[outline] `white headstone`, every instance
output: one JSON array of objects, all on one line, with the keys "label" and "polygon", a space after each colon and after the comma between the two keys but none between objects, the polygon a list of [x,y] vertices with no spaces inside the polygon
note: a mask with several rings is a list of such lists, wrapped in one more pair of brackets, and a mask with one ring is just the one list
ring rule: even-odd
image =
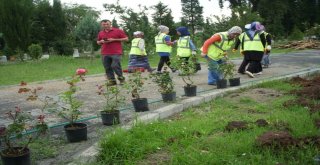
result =
[{"label": "white headstone", "polygon": [[75,58],[79,57],[79,53],[78,49],[74,49],[73,56]]},{"label": "white headstone", "polygon": [[7,57],[5,56],[0,56],[0,63],[4,63],[7,62]]},{"label": "white headstone", "polygon": [[42,55],[41,59],[49,59],[49,55],[47,54],[43,54],[45,55]]}]

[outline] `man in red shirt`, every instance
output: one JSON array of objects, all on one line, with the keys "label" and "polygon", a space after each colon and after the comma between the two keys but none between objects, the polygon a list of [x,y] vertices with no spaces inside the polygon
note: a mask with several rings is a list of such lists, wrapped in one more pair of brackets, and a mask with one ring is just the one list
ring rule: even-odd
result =
[{"label": "man in red shirt", "polygon": [[122,50],[122,41],[128,41],[128,37],[127,36],[124,32],[123,30],[117,28],[113,28],[110,20],[102,20],[101,23],[102,28],[103,26],[103,30],[98,33],[97,42],[98,45],[101,45],[101,48],[102,62],[105,69],[106,74],[108,81],[107,85],[112,86],[110,85],[115,85],[117,84],[114,73],[118,76],[118,80],[120,81],[120,84],[123,84],[125,79],[123,76],[121,64],[121,57],[123,53]]}]

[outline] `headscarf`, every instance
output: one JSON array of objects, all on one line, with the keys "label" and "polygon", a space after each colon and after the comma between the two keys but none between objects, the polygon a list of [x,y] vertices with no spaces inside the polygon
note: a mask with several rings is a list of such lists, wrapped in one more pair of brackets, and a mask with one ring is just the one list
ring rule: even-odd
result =
[{"label": "headscarf", "polygon": [[176,29],[181,35],[181,37],[188,36],[190,36],[190,34],[187,27],[182,27],[184,26],[180,27]]},{"label": "headscarf", "polygon": [[252,21],[250,29],[247,31],[247,33],[252,41],[252,39],[253,39],[255,34],[256,34],[257,31],[261,30],[261,26],[260,22],[255,22],[257,21],[253,22]]},{"label": "headscarf", "polygon": [[234,26],[228,30],[228,34],[241,34],[242,33],[242,29],[238,26]]},{"label": "headscarf", "polygon": [[162,33],[169,32],[169,28],[167,26],[161,25],[158,27],[159,33],[159,34]]},{"label": "headscarf", "polygon": [[137,31],[133,33],[133,35],[138,37],[139,36],[143,36],[144,34],[144,33],[140,31]]}]

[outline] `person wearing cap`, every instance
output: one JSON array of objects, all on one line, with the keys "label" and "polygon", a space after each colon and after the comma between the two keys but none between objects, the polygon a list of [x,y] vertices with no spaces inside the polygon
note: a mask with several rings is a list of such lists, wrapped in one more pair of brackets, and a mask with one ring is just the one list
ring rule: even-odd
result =
[{"label": "person wearing cap", "polygon": [[[157,71],[159,73],[161,73],[162,68],[164,65],[165,62],[170,68],[170,59],[169,57],[171,53],[172,49],[172,45],[174,45],[174,42],[171,42],[171,39],[169,35],[168,36],[169,30],[169,29],[167,26],[161,25],[158,27],[159,33],[158,31],[158,35],[155,36],[156,51],[160,57],[160,60],[158,64]],[[175,69],[171,68],[172,72],[175,72]]]},{"label": "person wearing cap", "polygon": [[[262,72],[262,67],[260,62],[261,62],[263,56],[266,43],[265,37],[263,33],[260,33],[261,29],[261,24],[258,22],[255,22],[251,23],[250,29],[241,34],[236,41],[235,45],[234,50],[237,50],[239,46],[242,51],[243,56],[244,54],[244,59],[238,70],[239,73],[246,74],[250,77],[253,78],[255,77],[254,74],[258,75],[263,73]],[[246,68],[247,64],[249,64],[250,65]]]},{"label": "person wearing cap", "polygon": [[236,38],[242,33],[242,29],[238,26],[235,26],[231,28],[226,32],[222,32],[214,34],[212,37],[205,41],[202,48],[202,52],[201,56],[207,59],[208,61],[208,85],[216,85],[217,81],[221,79],[221,74],[218,69],[219,65],[223,64],[223,57],[227,58],[227,54],[226,51],[230,49],[233,46],[235,38]]},{"label": "person wearing cap", "polygon": [[147,72],[152,72],[152,69],[149,64],[145,47],[144,33],[140,31],[137,31],[133,33],[133,34],[135,38],[132,40],[131,45],[131,49],[129,55],[128,71],[131,72],[135,71],[135,69],[141,68],[146,69],[149,71]]},{"label": "person wearing cap", "polygon": [[262,59],[261,64],[262,64],[264,68],[268,68],[268,67],[270,63],[270,58],[269,60],[271,49],[272,39],[270,34],[265,31],[265,28],[262,24],[261,26],[261,33],[264,33],[266,41],[265,52]]},{"label": "person wearing cap", "polygon": [[181,59],[182,59],[187,62],[188,62],[189,59],[191,55],[196,55],[196,48],[192,41],[190,37],[190,34],[187,28],[182,26],[176,29],[177,33],[180,37],[178,41],[177,42],[177,56]]},{"label": "person wearing cap", "polygon": [[105,69],[106,76],[108,80],[107,85],[109,86],[116,85],[117,83],[115,78],[115,74],[117,75],[117,79],[120,81],[120,85],[124,83],[125,79],[123,75],[121,64],[121,57],[123,53],[122,49],[122,45],[121,42],[128,41],[128,37],[126,35],[123,30],[116,28],[112,27],[112,24],[110,20],[101,20],[101,25],[103,29],[98,33],[97,40],[97,44],[102,46],[101,47],[102,62]]}]

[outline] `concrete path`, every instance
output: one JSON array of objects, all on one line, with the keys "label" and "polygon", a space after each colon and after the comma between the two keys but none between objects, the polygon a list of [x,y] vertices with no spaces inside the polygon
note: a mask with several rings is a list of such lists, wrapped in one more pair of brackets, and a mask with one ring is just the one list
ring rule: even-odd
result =
[{"label": "concrete path", "polygon": [[[207,85],[207,73],[206,64],[202,64],[202,70],[195,74],[194,78],[195,83],[198,87],[198,96],[189,98],[184,96],[183,85],[181,78],[175,73],[171,74],[174,80],[178,98],[176,103],[170,104],[161,102],[161,97],[157,90],[157,86],[149,80],[145,84],[145,90],[142,95],[148,98],[150,111],[139,113],[135,113],[130,101],[132,99],[128,96],[126,101],[127,103],[121,110],[120,119],[121,117],[121,126],[125,128],[130,128],[133,122],[137,120],[145,122],[151,121],[167,117],[175,113],[181,112],[185,108],[204,102],[208,101],[226,92],[243,88],[262,81],[268,81],[274,79],[279,79],[287,76],[306,75],[312,72],[320,72],[320,50],[308,50],[303,52],[284,54],[277,54],[271,55],[271,64],[269,68],[263,70],[263,74],[259,75],[254,78],[250,78],[246,75],[238,75],[241,79],[242,86],[223,89],[216,89],[216,86]],[[102,125],[100,120],[97,116],[103,105],[103,99],[96,93],[97,89],[96,85],[104,83],[105,79],[103,75],[95,75],[87,77],[85,82],[80,82],[81,90],[78,95],[79,99],[84,101],[84,106],[80,109],[83,113],[82,117],[88,125],[89,137],[88,141],[82,143],[70,144],[66,144],[69,150],[60,154],[55,158],[50,159],[37,162],[37,164],[45,165],[54,164],[63,164],[76,160],[74,164],[78,164],[79,162],[85,163],[91,161],[97,153],[96,143],[99,139],[100,130],[109,129],[113,127],[107,127]],[[0,87],[0,124],[8,124],[9,122],[4,114],[9,110],[13,110],[15,106],[19,106],[26,111],[30,111],[34,115],[39,114],[39,108],[42,104],[38,102],[29,102],[25,101],[26,95],[22,95],[17,93],[19,86],[8,86],[6,87]],[[66,81],[56,80],[46,82],[29,84],[30,87],[37,87],[41,86],[45,89],[38,94],[42,97],[46,96],[56,97],[58,94],[67,89]],[[60,119],[55,113],[47,113],[46,118],[52,128],[50,134],[64,136],[61,125],[66,121]],[[242,59],[232,60],[239,66]],[[149,73],[144,73],[146,77]]]}]

